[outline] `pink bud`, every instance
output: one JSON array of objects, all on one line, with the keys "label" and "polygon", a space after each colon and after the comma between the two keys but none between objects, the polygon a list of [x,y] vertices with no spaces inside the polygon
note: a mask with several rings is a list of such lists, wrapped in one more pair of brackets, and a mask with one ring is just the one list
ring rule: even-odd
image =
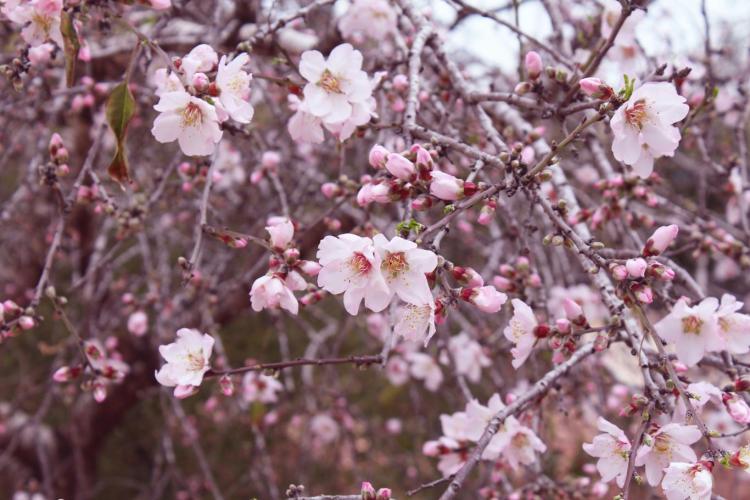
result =
[{"label": "pink bud", "polygon": [[580,80],[579,84],[583,92],[587,95],[597,99],[609,99],[614,93],[612,88],[597,78],[589,77]]},{"label": "pink bud", "polygon": [[750,408],[742,398],[735,394],[730,394],[726,392],[722,394],[722,400],[728,412],[732,419],[739,423],[744,424],[750,423]]},{"label": "pink bud", "polygon": [[53,133],[50,139],[49,146],[50,155],[55,156],[58,150],[63,147],[63,142],[62,138],[59,133]]},{"label": "pink bud", "polygon": [[385,167],[389,173],[402,180],[408,180],[415,175],[416,171],[414,164],[402,155],[394,153],[390,153],[387,157]]},{"label": "pink bud", "polygon": [[357,201],[360,206],[366,206],[373,202],[380,203],[388,203],[390,200],[390,189],[387,184],[383,183],[377,184],[368,183],[363,185],[357,195]]},{"label": "pink bud", "polygon": [[452,273],[453,277],[462,285],[468,287],[480,287],[484,285],[483,279],[475,269],[468,267],[454,266]]},{"label": "pink bud", "polygon": [[187,162],[183,162],[179,164],[178,169],[179,172],[185,175],[187,175],[191,173],[193,169],[191,164]]},{"label": "pink bud", "polygon": [[294,236],[294,226],[292,222],[286,218],[282,218],[282,220],[277,221],[269,219],[269,225],[265,228],[269,235],[269,239],[272,247],[279,250],[286,249],[291,242]]},{"label": "pink bud", "polygon": [[219,382],[222,393],[226,396],[231,396],[234,392],[234,385],[232,380],[227,374],[221,377]]},{"label": "pink bud", "polygon": [[149,0],[152,7],[156,10],[163,10],[167,9],[171,7],[171,0]]},{"label": "pink bud", "polygon": [[391,108],[394,112],[399,113],[403,112],[405,110],[406,106],[406,102],[402,98],[398,97],[391,104]]},{"label": "pink bud", "polygon": [[541,287],[542,283],[541,276],[540,278],[539,274],[534,273],[529,276],[527,280],[527,284],[532,287],[537,288]]},{"label": "pink bud", "polygon": [[414,144],[409,151],[415,155],[415,161],[418,166],[423,166],[431,169],[433,162],[432,156],[428,150],[418,144]]},{"label": "pink bud", "polygon": [[461,298],[475,305],[481,311],[487,313],[494,313],[498,312],[507,300],[507,296],[503,293],[498,291],[492,286],[484,286],[475,288],[463,288],[460,294]]},{"label": "pink bud", "polygon": [[637,258],[633,259],[628,259],[625,264],[628,273],[631,278],[640,278],[644,277],[648,265],[645,259],[641,258]]},{"label": "pink bud", "polygon": [[32,329],[35,325],[35,321],[32,317],[27,315],[22,315],[18,320],[19,325],[20,325],[23,330],[28,330]]},{"label": "pink bud", "polygon": [[510,280],[504,277],[500,276],[494,276],[492,280],[493,285],[498,289],[505,292],[514,291],[515,287],[514,283]]},{"label": "pink bud", "polygon": [[264,171],[262,170],[257,170],[252,173],[250,178],[251,184],[255,185],[261,182],[261,181],[264,177]]},{"label": "pink bud", "polygon": [[29,62],[30,62],[32,66],[39,66],[45,64],[50,61],[52,52],[54,51],[54,45],[49,43],[45,43],[34,47],[30,47],[28,51]]},{"label": "pink bud", "polygon": [[628,274],[627,267],[618,264],[611,266],[610,270],[615,280],[621,281],[627,278]]},{"label": "pink bud", "polygon": [[143,311],[136,311],[129,316],[127,323],[127,328],[130,333],[134,335],[139,337],[144,336],[148,329],[148,318],[147,314]]},{"label": "pink bud", "polygon": [[280,165],[281,157],[279,153],[275,151],[267,151],[263,153],[261,160],[261,164],[264,168],[272,170],[277,168]]},{"label": "pink bud", "polygon": [[330,182],[326,182],[321,187],[321,191],[324,196],[329,199],[333,198],[341,194],[341,190],[337,183]]},{"label": "pink bud", "polygon": [[203,73],[199,72],[194,74],[192,80],[192,84],[195,89],[200,92],[207,90],[210,83],[209,78]]},{"label": "pink bud", "polygon": [[55,371],[53,375],[53,379],[55,382],[62,383],[70,381],[78,377],[82,370],[80,366],[68,367],[70,366],[62,366]]},{"label": "pink bud", "polygon": [[390,153],[386,148],[379,144],[375,144],[371,149],[368,157],[369,163],[372,167],[377,169],[384,168],[387,159]]},{"label": "pink bud", "polygon": [[644,247],[642,254],[645,256],[652,256],[661,254],[674,240],[679,232],[679,227],[675,224],[659,227],[651,236],[647,241]]},{"label": "pink bud", "polygon": [[455,201],[464,197],[464,182],[461,180],[449,174],[436,170],[431,172],[432,180],[430,184],[430,194],[442,200],[449,201]]},{"label": "pink bud", "polygon": [[571,321],[575,322],[585,315],[584,314],[583,310],[579,304],[569,298],[563,298],[562,304],[566,317]]},{"label": "pink bud", "polygon": [[564,318],[560,318],[555,321],[555,323],[556,327],[559,332],[563,334],[566,334],[570,332],[571,328],[571,324],[569,320]]},{"label": "pink bud", "polygon": [[387,488],[380,488],[377,492],[376,496],[376,500],[390,500],[391,498],[391,493],[392,495],[391,489]]},{"label": "pink bud", "polygon": [[641,286],[636,286],[631,288],[634,294],[636,299],[640,302],[646,304],[651,304],[653,301],[653,293],[651,288],[646,285]]},{"label": "pink bud", "polygon": [[361,500],[376,500],[376,492],[372,484],[368,482],[363,482],[361,486]]},{"label": "pink bud", "polygon": [[398,91],[405,91],[409,85],[409,81],[407,76],[403,74],[398,74],[392,79],[393,88]]},{"label": "pink bud", "polygon": [[303,272],[309,276],[317,276],[321,269],[321,265],[316,262],[307,260],[303,260],[299,262],[298,266]]},{"label": "pink bud", "polygon": [[414,199],[411,204],[413,210],[417,211],[421,211],[428,210],[432,205],[432,199],[424,196],[421,196]]},{"label": "pink bud", "polygon": [[519,95],[523,95],[531,91],[532,85],[528,82],[524,81],[517,84],[514,88],[514,93]]},{"label": "pink bud", "polygon": [[541,73],[543,69],[543,65],[542,60],[540,56],[537,52],[533,51],[529,51],[525,57],[525,66],[528,77],[532,80],[537,79]]}]

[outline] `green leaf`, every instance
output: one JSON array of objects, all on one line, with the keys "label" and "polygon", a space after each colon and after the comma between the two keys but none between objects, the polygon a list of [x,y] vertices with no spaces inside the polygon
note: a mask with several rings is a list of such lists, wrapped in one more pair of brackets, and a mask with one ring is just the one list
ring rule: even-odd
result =
[{"label": "green leaf", "polygon": [[61,22],[60,29],[62,33],[65,57],[66,75],[66,83],[67,87],[72,87],[75,80],[75,68],[80,48],[80,44],[76,30],[73,21],[72,15],[67,11],[63,10],[61,16]]},{"label": "green leaf", "polygon": [[106,114],[107,121],[115,136],[116,140],[116,150],[115,155],[108,169],[109,175],[119,183],[130,181],[125,143],[128,126],[135,112],[135,101],[127,81],[123,81],[113,89],[107,101]]}]

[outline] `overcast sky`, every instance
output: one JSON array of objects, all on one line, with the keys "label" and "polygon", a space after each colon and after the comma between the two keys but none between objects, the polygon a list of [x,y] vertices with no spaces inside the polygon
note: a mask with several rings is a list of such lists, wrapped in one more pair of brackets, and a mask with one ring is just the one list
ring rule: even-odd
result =
[{"label": "overcast sky", "polygon": [[[677,55],[702,50],[704,29],[700,8],[701,0],[656,0],[650,5],[646,18],[638,25],[637,38],[649,55],[664,54]],[[470,51],[490,64],[497,64],[511,72],[516,64],[518,47],[515,36],[507,29],[490,20],[475,16],[461,24],[459,29],[452,34],[448,41],[450,50],[461,48]],[[750,40],[750,0],[707,0],[707,9],[712,28],[712,38],[716,47],[719,42],[719,34],[730,28],[745,41]],[[519,7],[520,26],[523,30],[538,37],[543,37],[551,32],[551,27],[545,10],[540,1],[528,0]],[[432,7],[436,19],[447,22],[455,18],[455,10],[443,0],[425,0],[424,4]],[[472,5],[486,9],[506,5],[509,0],[470,0]],[[513,23],[513,14],[509,9],[500,16]]]}]

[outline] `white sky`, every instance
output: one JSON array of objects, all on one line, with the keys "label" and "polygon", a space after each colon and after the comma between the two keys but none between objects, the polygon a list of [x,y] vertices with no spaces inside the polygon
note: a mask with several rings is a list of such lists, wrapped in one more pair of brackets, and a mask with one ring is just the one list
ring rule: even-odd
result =
[{"label": "white sky", "polygon": [[[649,55],[663,55],[667,57],[666,62],[678,55],[702,50],[704,29],[700,8],[701,0],[656,0],[649,6],[647,15],[637,28],[637,38]],[[489,64],[496,64],[508,71],[512,71],[518,59],[518,46],[515,35],[509,30],[488,19],[474,16],[461,24],[458,30],[451,34],[448,40],[449,50],[463,49],[469,51]],[[713,47],[718,46],[721,33],[730,28],[745,44],[744,51],[749,50],[750,30],[750,0],[707,0],[707,9],[712,28]],[[523,3],[519,9],[520,27],[527,33],[542,38],[552,31],[545,9],[539,1],[531,0]],[[432,8],[434,19],[449,23],[455,16],[455,11],[445,0],[425,0],[423,4]],[[472,5],[485,9],[506,5],[509,0],[472,0]],[[513,10],[507,10],[499,15],[513,23]],[[573,7],[585,11],[584,7],[576,7],[574,1],[568,1]]]}]

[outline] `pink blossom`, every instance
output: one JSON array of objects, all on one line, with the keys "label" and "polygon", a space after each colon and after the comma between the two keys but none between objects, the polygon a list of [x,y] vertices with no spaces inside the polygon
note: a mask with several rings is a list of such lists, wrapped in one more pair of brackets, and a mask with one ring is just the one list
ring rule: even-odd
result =
[{"label": "pink blossom", "polygon": [[287,248],[287,247],[291,242],[294,236],[294,224],[288,219],[284,217],[282,221],[277,221],[273,224],[271,224],[265,228],[269,234],[271,246],[277,249],[282,250]]},{"label": "pink blossom", "polygon": [[643,436],[643,444],[638,450],[635,460],[635,466],[645,466],[646,477],[650,485],[657,486],[661,481],[664,469],[674,460],[693,462],[697,459],[695,452],[691,449],[690,445],[700,440],[702,435],[697,426],[693,425],[683,425],[675,423],[671,423]]},{"label": "pink blossom", "polygon": [[200,44],[192,49],[187,55],[180,60],[180,69],[184,75],[185,81],[190,82],[196,72],[201,72],[206,73],[212,71],[216,66],[218,62],[218,56],[214,49],[209,45],[205,44]]},{"label": "pink blossom", "polygon": [[168,143],[177,140],[183,153],[189,156],[207,156],[214,152],[216,144],[221,140],[223,133],[219,125],[218,118],[215,108],[204,100],[192,96],[184,91],[175,91],[162,94],[159,103],[153,107],[160,113],[155,120],[151,131],[156,140],[162,143]]},{"label": "pink blossom", "polygon": [[502,306],[507,300],[507,295],[496,290],[494,286],[489,285],[485,286],[472,288],[464,288],[461,294],[462,298],[475,305],[480,311],[487,313],[495,313],[499,311]]},{"label": "pink blossom", "polygon": [[520,299],[513,299],[512,302],[514,313],[503,333],[508,340],[514,343],[514,347],[510,350],[513,356],[512,366],[517,370],[527,360],[536,342],[536,337],[534,332],[538,324],[536,317],[532,309]]},{"label": "pink blossom", "polygon": [[55,48],[54,44],[48,43],[44,43],[37,46],[30,47],[28,52],[29,62],[34,66],[39,66],[48,63]]},{"label": "pink blossom", "polygon": [[160,346],[158,350],[167,363],[156,373],[156,380],[162,385],[169,387],[175,387],[175,397],[184,397],[188,393],[192,394],[201,383],[204,375],[210,368],[209,361],[214,343],[214,338],[207,334],[201,334],[198,330],[183,328],[177,331],[177,340],[173,343]]},{"label": "pink blossom", "polygon": [[343,37],[349,40],[360,34],[381,43],[385,37],[397,30],[396,18],[396,12],[387,0],[354,0],[350,7],[337,23]]},{"label": "pink blossom", "polygon": [[396,323],[394,326],[394,333],[404,339],[424,344],[426,346],[436,330],[435,323],[435,306],[432,300],[421,304],[405,303],[401,305],[397,313]]},{"label": "pink blossom", "polygon": [[396,236],[389,241],[383,234],[377,234],[373,239],[374,246],[381,263],[380,268],[385,282],[389,290],[389,301],[394,294],[406,302],[418,305],[433,304],[433,297],[425,274],[434,271],[438,261],[436,253],[418,248],[416,243]]},{"label": "pink blossom", "polygon": [[750,408],[742,397],[733,393],[725,393],[722,394],[722,401],[727,411],[734,421],[743,424],[750,424]]},{"label": "pink blossom", "polygon": [[232,61],[228,62],[226,56],[222,56],[218,64],[218,69],[216,77],[216,86],[219,91],[219,101],[224,109],[231,118],[239,123],[248,124],[254,115],[254,110],[249,101],[251,75],[241,69],[249,62],[249,54],[243,53],[235,57]]},{"label": "pink blossom", "polygon": [[343,44],[334,48],[327,60],[319,51],[307,51],[302,54],[299,70],[302,75],[308,82],[304,89],[304,94],[308,112],[325,121],[333,123],[343,122],[352,116],[354,104],[362,104],[370,98],[371,92],[371,86],[366,73],[362,69],[362,55],[349,44]]},{"label": "pink blossom", "polygon": [[461,180],[449,174],[436,170],[431,172],[432,179],[430,185],[430,194],[440,199],[447,201],[455,201],[464,197],[464,182]]},{"label": "pink blossom", "polygon": [[663,156],[673,156],[681,137],[679,129],[673,125],[684,118],[690,110],[683,97],[677,94],[673,84],[665,82],[651,82],[643,85],[634,91],[630,99],[616,111],[610,123],[615,137],[612,146],[612,151],[616,159],[632,166],[636,174],[644,179],[652,173],[654,159]]},{"label": "pink blossom", "polygon": [[390,187],[385,183],[365,183],[360,189],[357,195],[357,203],[361,206],[366,206],[373,202],[380,203],[387,203],[391,201],[390,194]]},{"label": "pink blossom", "polygon": [[602,417],[597,419],[598,429],[604,433],[595,436],[592,443],[584,443],[583,448],[585,452],[594,457],[599,459],[596,465],[603,481],[608,482],[615,478],[618,486],[623,487],[626,477],[631,445],[629,440],[622,430]]},{"label": "pink blossom", "polygon": [[157,10],[162,10],[169,9],[171,6],[171,0],[149,0],[152,7]]},{"label": "pink blossom", "polygon": [[287,283],[276,275],[265,275],[255,280],[251,288],[250,294],[252,309],[257,312],[266,309],[271,309],[282,308],[295,315],[298,314],[299,305],[297,300]]},{"label": "pink blossom", "polygon": [[647,241],[642,252],[644,256],[654,256],[663,253],[666,249],[674,241],[679,231],[679,227],[675,224],[667,226],[662,226],[656,229],[649,239]]},{"label": "pink blossom", "polygon": [[750,351],[750,315],[744,314],[737,312],[743,307],[743,303],[736,300],[734,296],[727,294],[723,294],[720,305],[716,315],[719,329],[718,332],[726,344],[726,347],[729,352],[735,354],[743,354]]},{"label": "pink blossom", "polygon": [[450,354],[457,374],[465,375],[468,380],[476,383],[480,381],[482,367],[491,366],[491,361],[485,353],[483,347],[466,333],[464,332],[449,338],[448,345],[448,351]]},{"label": "pink blossom", "polygon": [[278,397],[277,393],[285,389],[277,378],[254,371],[249,371],[243,377],[241,387],[241,397],[244,403],[260,402],[266,404],[278,402]]},{"label": "pink blossom", "polygon": [[408,89],[409,83],[408,77],[404,74],[399,74],[394,77],[392,82],[393,84],[393,88],[398,91],[402,92]]},{"label": "pink blossom", "polygon": [[427,354],[418,352],[411,352],[405,356],[410,365],[409,371],[412,377],[424,381],[425,386],[429,391],[434,392],[439,388],[443,381],[443,375],[439,366],[431,356]]},{"label": "pink blossom", "polygon": [[580,79],[579,84],[582,91],[587,95],[597,99],[608,99],[614,94],[614,90],[608,85],[598,78],[592,77]]},{"label": "pink blossom", "polygon": [[376,312],[383,310],[389,303],[391,295],[390,291],[380,271],[381,265],[381,259],[375,248],[371,239],[349,234],[344,234],[337,237],[327,235],[320,243],[318,249],[317,256],[322,268],[318,276],[318,285],[332,294],[344,294],[344,306],[348,313],[355,316],[358,312],[360,304],[364,298],[366,307]]},{"label": "pink blossom", "polygon": [[719,351],[724,348],[724,343],[718,332],[718,323],[715,315],[719,301],[709,296],[696,306],[688,306],[684,299],[679,300],[667,316],[654,325],[659,336],[666,341],[674,344],[678,359],[687,365],[692,366],[702,359],[706,352]]},{"label": "pink blossom", "polygon": [[665,475],[662,483],[662,487],[666,495],[668,500],[708,500],[711,498],[713,483],[711,470],[713,465],[709,462],[699,462],[695,463],[681,462],[672,462],[664,471]]}]

